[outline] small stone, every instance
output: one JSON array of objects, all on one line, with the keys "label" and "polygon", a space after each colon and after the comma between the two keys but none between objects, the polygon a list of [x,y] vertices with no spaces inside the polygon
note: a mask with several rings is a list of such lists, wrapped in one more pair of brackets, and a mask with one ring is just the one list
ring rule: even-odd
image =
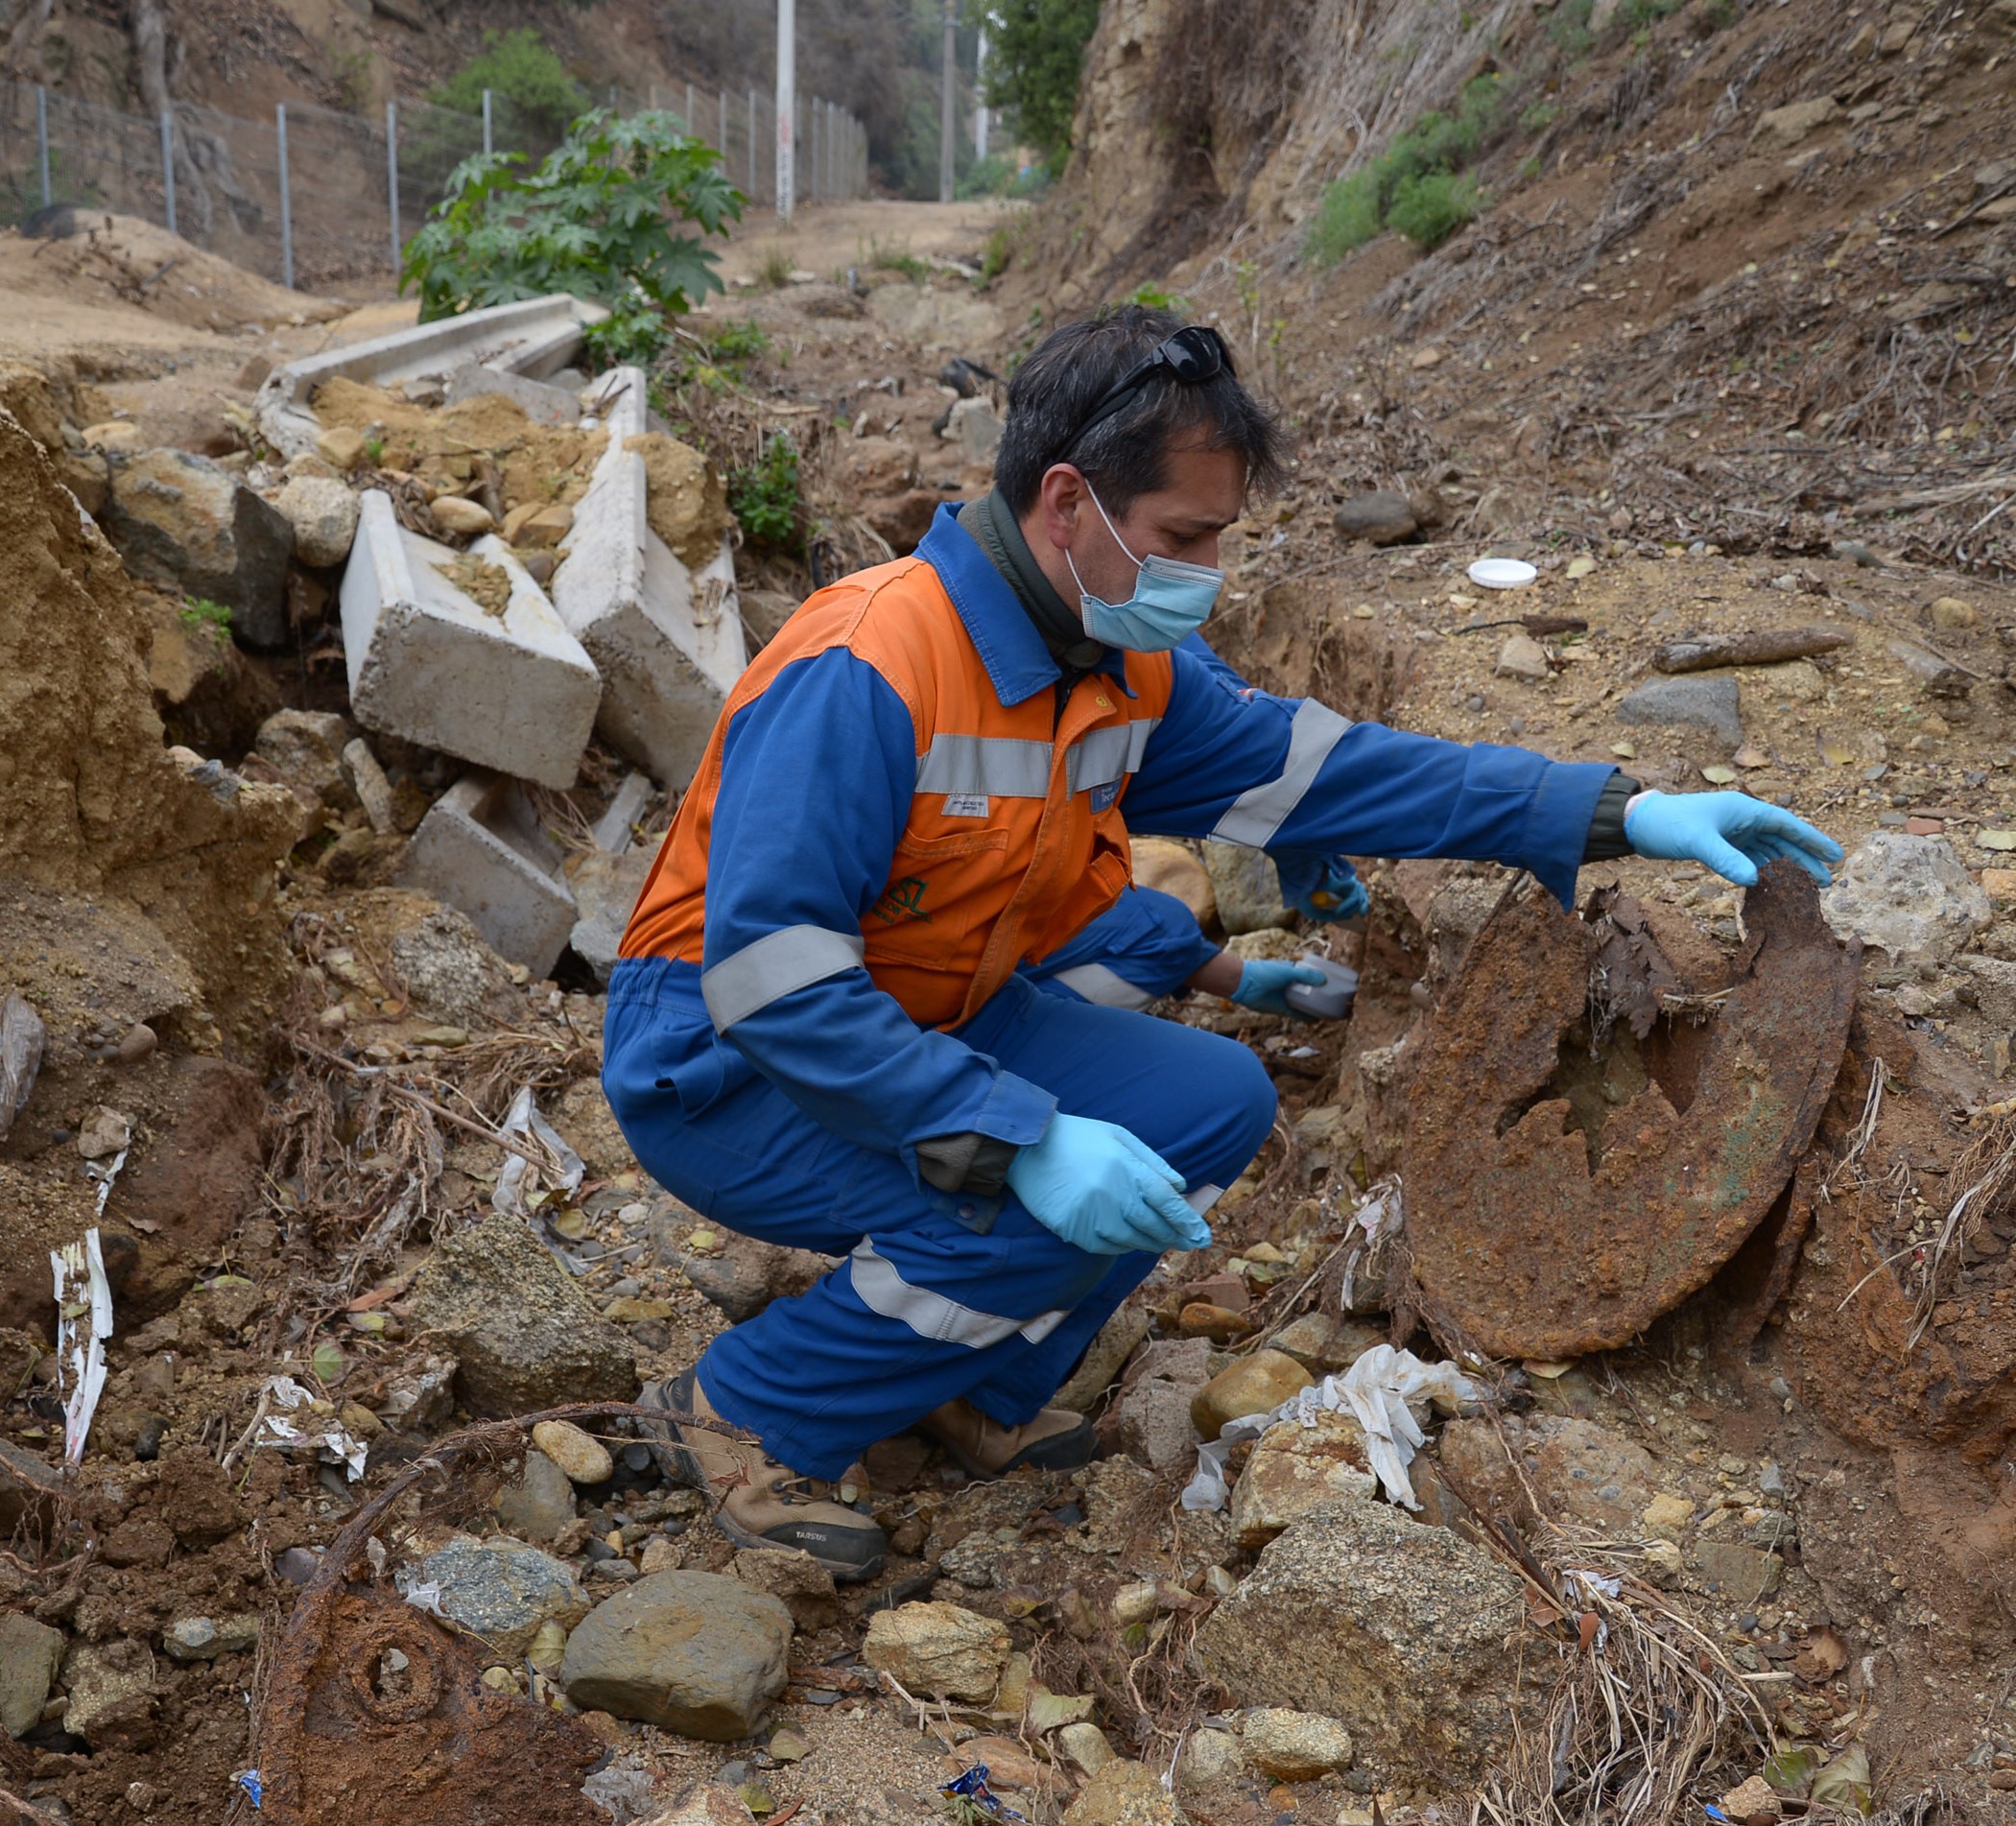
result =
[{"label": "small stone", "polygon": [[[1121,1370],[1147,1336],[1151,1320],[1147,1308],[1130,1303],[1118,1309],[1109,1316],[1085,1351],[1070,1380],[1051,1398],[1049,1406],[1081,1413],[1087,1412],[1118,1379]],[[1137,879],[1139,859],[1136,845]]]},{"label": "small stone", "polygon": [[1302,1315],[1269,1340],[1269,1348],[1289,1355],[1316,1376],[1346,1370],[1367,1349],[1385,1341],[1385,1328],[1317,1313]]},{"label": "small stone", "polygon": [[182,1662],[212,1659],[221,1654],[245,1652],[256,1648],[260,1634],[260,1620],[256,1615],[241,1614],[213,1619],[206,1616],[178,1619],[163,1631],[163,1647],[171,1658]]},{"label": "small stone", "polygon": [[1775,1462],[1767,1460],[1759,1468],[1759,1490],[1764,1495],[1783,1498],[1788,1491],[1783,1469]]},{"label": "small stone", "polygon": [[567,1565],[528,1544],[498,1535],[482,1541],[461,1534],[423,1558],[413,1580],[439,1584],[440,1614],[483,1639],[492,1652],[515,1660],[534,1640],[541,1624],[550,1619],[571,1626],[589,1611],[587,1598]]},{"label": "small stone", "polygon": [[1206,1383],[1192,1399],[1189,1415],[1198,1434],[1207,1440],[1216,1440],[1226,1422],[1234,1418],[1269,1411],[1302,1388],[1313,1386],[1314,1380],[1302,1365],[1284,1353],[1264,1348],[1229,1366]]},{"label": "small stone", "polygon": [[347,473],[361,464],[368,455],[368,439],[363,432],[353,427],[337,426],[322,429],[316,438],[316,449],[319,456],[340,473]]},{"label": "small stone", "polygon": [[495,522],[488,510],[479,502],[445,495],[438,497],[431,505],[430,510],[436,522],[443,531],[455,535],[475,536],[493,531]]},{"label": "small stone", "polygon": [[1971,630],[1979,626],[1980,619],[1978,611],[1969,604],[1961,599],[1946,596],[1933,601],[1930,609],[1931,620],[1937,628],[1949,631],[1960,631]]},{"label": "small stone", "polygon": [[129,1028],[118,1043],[115,1055],[122,1065],[131,1066],[140,1063],[153,1055],[157,1046],[157,1037],[154,1029],[143,1022]]},{"label": "small stone", "polygon": [[872,1615],[862,1652],[867,1666],[889,1674],[914,1695],[985,1701],[994,1696],[1011,1647],[1006,1625],[947,1601],[911,1602]]},{"label": "small stone", "polygon": [[1702,729],[1714,735],[1731,749],[1743,740],[1739,681],[1727,674],[1699,674],[1653,679],[1632,691],[1617,704],[1616,715],[1626,723],[1668,725]]},{"label": "small stone", "polygon": [[1852,563],[1864,568],[1880,568],[1882,561],[1878,555],[1864,543],[1854,540],[1838,540],[1832,543],[1831,554],[1836,559]]},{"label": "small stone", "polygon": [[1497,676],[1542,682],[1549,677],[1551,671],[1545,650],[1537,640],[1522,631],[1506,639],[1500,652],[1495,669]]},{"label": "small stone", "polygon": [[1204,1727],[1186,1736],[1176,1765],[1176,1779],[1180,1787],[1189,1788],[1238,1778],[1245,1773],[1247,1767],[1241,1739],[1229,1730]]},{"label": "small stone", "polygon": [[1695,1504],[1672,1492],[1661,1492],[1644,1508],[1641,1518],[1646,1528],[1658,1534],[1676,1539],[1683,1531],[1695,1513]]},{"label": "small stone", "polygon": [[1598,567],[1596,558],[1584,554],[1572,558],[1566,566],[1564,575],[1567,581],[1577,581],[1594,574]]},{"label": "small stone", "polygon": [[1672,1540],[1658,1539],[1648,1543],[1640,1562],[1647,1579],[1657,1588],[1671,1590],[1679,1583],[1683,1571],[1683,1557],[1680,1547]]},{"label": "small stone", "polygon": [[361,515],[357,496],[342,481],[312,475],[297,475],[285,482],[273,503],[293,528],[295,556],[299,562],[312,567],[330,567],[346,561]]},{"label": "small stone", "polygon": [[1723,1601],[1746,1606],[1777,1592],[1785,1564],[1778,1554],[1730,1543],[1698,1542],[1693,1551],[1693,1559],[1703,1583],[1715,1585]]},{"label": "small stone", "polygon": [[1104,1733],[1095,1724],[1083,1721],[1063,1726],[1057,1735],[1061,1749],[1088,1775],[1095,1774],[1114,1759],[1116,1754]]},{"label": "small stone", "polygon": [[533,1445],[563,1472],[573,1484],[589,1485],[605,1482],[613,1475],[614,1465],[607,1448],[584,1430],[567,1421],[552,1420],[537,1423],[533,1429]]},{"label": "small stone", "polygon": [[1332,519],[1338,534],[1348,538],[1362,538],[1376,546],[1387,546],[1414,536],[1418,525],[1407,496],[1390,490],[1374,490],[1354,495],[1338,507]]},{"label": "small stone", "polygon": [[1363,1431],[1353,1414],[1340,1411],[1319,1413],[1311,1427],[1289,1419],[1269,1428],[1257,1442],[1232,1492],[1228,1520],[1235,1542],[1248,1551],[1257,1550],[1310,1511],[1326,1504],[1373,1498],[1378,1484],[1367,1467]]},{"label": "small stone", "polygon": [[718,1575],[681,1570],[644,1577],[600,1604],[571,1632],[559,1680],[573,1703],[649,1722],[682,1735],[713,1742],[732,1742],[754,1734],[787,1681],[786,1657],[794,1630],[789,1612],[780,1601]]},{"label": "small stone", "polygon": [[303,1547],[291,1547],[282,1551],[275,1558],[275,1569],[285,1580],[297,1586],[304,1585],[312,1578],[320,1564],[319,1554]]},{"label": "small stone", "polygon": [[62,1728],[86,1742],[94,1751],[142,1747],[152,1742],[158,1694],[154,1657],[146,1643],[127,1638],[93,1644],[74,1638],[64,1655],[59,1677],[69,1698]]},{"label": "small stone", "polygon": [[1283,902],[1275,864],[1264,851],[1221,842],[1207,842],[1203,846],[1203,863],[1211,880],[1218,917],[1227,935],[1234,936],[1291,926],[1295,917]]},{"label": "small stone", "polygon": [[1156,1773],[1139,1762],[1117,1758],[1097,1770],[1064,1814],[1065,1826],[1180,1826],[1181,1818],[1174,1796],[1164,1789]]},{"label": "small stone", "polygon": [[132,453],[143,447],[138,426],[129,421],[109,420],[84,427],[81,434],[82,440],[89,448],[109,453]]},{"label": "small stone", "polygon": [[1283,1708],[1262,1707],[1247,1714],[1241,1736],[1246,1759],[1262,1772],[1286,1782],[1309,1781],[1352,1766],[1353,1746],[1348,1731],[1333,1718]]},{"label": "small stone", "polygon": [[64,1652],[64,1633],[15,1610],[0,1612],[0,1726],[18,1739],[38,1722]]},{"label": "small stone", "polygon": [[1048,1790],[1060,1785],[1057,1773],[1032,1756],[1018,1741],[999,1736],[986,1735],[965,1740],[948,1760],[947,1774],[953,1778],[977,1763],[987,1767],[989,1787],[1022,1791]]},{"label": "small stone", "polygon": [[1832,96],[1822,96],[1768,110],[1761,116],[1756,131],[1770,134],[1782,146],[1790,147],[1838,118],[1843,110]]},{"label": "small stone", "polygon": [[781,1727],[772,1733],[767,1747],[771,1758],[778,1763],[789,1764],[803,1760],[811,1751],[811,1744],[802,1735],[789,1727]]},{"label": "small stone", "polygon": [[1779,1797],[1763,1775],[1752,1775],[1739,1786],[1720,1796],[1721,1811],[1734,1822],[1746,1822],[1758,1814],[1776,1818],[1781,1811]]},{"label": "small stone", "polygon": [[830,1573],[806,1552],[778,1547],[738,1551],[729,1569],[732,1576],[751,1589],[775,1597],[789,1608],[797,1628],[808,1631],[829,1627],[840,1622],[844,1612]]},{"label": "small stone", "polygon": [[549,1619],[541,1624],[526,1652],[526,1659],[535,1670],[549,1676],[556,1676],[562,1663],[568,1633],[567,1629],[556,1620]]}]

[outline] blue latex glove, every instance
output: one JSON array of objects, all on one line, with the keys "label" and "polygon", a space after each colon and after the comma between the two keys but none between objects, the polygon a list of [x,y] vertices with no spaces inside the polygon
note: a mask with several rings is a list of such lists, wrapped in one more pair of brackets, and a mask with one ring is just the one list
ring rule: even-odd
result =
[{"label": "blue latex glove", "polygon": [[1182,1199],[1183,1177],[1128,1130],[1107,1122],[1057,1113],[1038,1141],[1019,1148],[1007,1172],[1007,1183],[1037,1221],[1068,1243],[1091,1253],[1114,1255],[1139,1249],[1160,1254],[1171,1247],[1200,1248],[1212,1240],[1208,1224]]},{"label": "blue latex glove", "polygon": [[1696,860],[1741,887],[1755,885],[1760,865],[1783,858],[1795,862],[1824,887],[1831,881],[1829,866],[1842,861],[1842,848],[1817,829],[1785,810],[1741,793],[1724,791],[1683,794],[1650,793],[1636,800],[1625,817],[1625,838],[1639,855],[1669,860]]},{"label": "blue latex glove", "polygon": [[1323,923],[1353,920],[1366,915],[1369,907],[1368,894],[1351,864],[1341,856],[1326,859],[1305,855],[1293,855],[1274,858],[1284,902],[1312,920]]},{"label": "blue latex glove", "polygon": [[1257,1012],[1283,1015],[1292,1013],[1285,1001],[1286,990],[1293,984],[1302,983],[1320,985],[1327,980],[1322,971],[1312,966],[1279,960],[1243,960],[1240,981],[1228,999]]}]

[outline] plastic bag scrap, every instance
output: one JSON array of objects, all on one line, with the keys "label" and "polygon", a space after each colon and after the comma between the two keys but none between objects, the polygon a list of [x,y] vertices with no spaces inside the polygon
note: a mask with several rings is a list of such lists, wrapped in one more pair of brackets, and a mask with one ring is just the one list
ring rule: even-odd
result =
[{"label": "plastic bag scrap", "polygon": [[441,1606],[442,1588],[439,1580],[423,1580],[414,1577],[411,1569],[402,1568],[394,1577],[395,1587],[406,1602],[439,1618],[446,1618]]},{"label": "plastic bag scrap", "polygon": [[539,1114],[530,1085],[518,1091],[501,1126],[501,1133],[544,1154],[545,1160],[537,1164],[519,1151],[508,1153],[494,1184],[491,1202],[495,1212],[526,1221],[559,1262],[577,1275],[586,1273],[589,1265],[575,1258],[564,1246],[566,1239],[554,1228],[553,1214],[571,1204],[586,1174],[582,1158]]},{"label": "plastic bag scrap", "polygon": [[[1565,1568],[1562,1575],[1570,1598],[1593,1607],[1595,1598],[1600,1596],[1613,1600],[1620,1598],[1621,1578],[1587,1570]],[[1608,1632],[1607,1623],[1598,1616],[1594,1647],[1599,1652],[1606,1646]]]},{"label": "plastic bag scrap", "polygon": [[951,1782],[939,1785],[938,1792],[970,1801],[994,1817],[1019,1821],[1025,1817],[1007,1806],[989,1788],[990,1767],[983,1763],[968,1767]]},{"label": "plastic bag scrap", "polygon": [[247,1794],[255,1810],[263,1809],[263,1784],[260,1770],[255,1767],[238,1771],[234,1778],[237,1786]]},{"label": "plastic bag scrap", "polygon": [[1180,1497],[1185,1510],[1221,1510],[1230,1495],[1222,1468],[1234,1443],[1258,1436],[1279,1422],[1290,1420],[1313,1428],[1320,1411],[1347,1411],[1357,1419],[1364,1434],[1368,1459],[1389,1501],[1418,1510],[1407,1467],[1426,1436],[1411,1408],[1436,1401],[1450,1407],[1478,1399],[1481,1390],[1450,1362],[1431,1364],[1390,1345],[1377,1345],[1364,1352],[1341,1378],[1329,1374],[1316,1387],[1303,1388],[1268,1413],[1238,1417],[1226,1423],[1218,1440],[1199,1445],[1198,1471]]},{"label": "plastic bag scrap", "polygon": [[1398,1175],[1389,1175],[1374,1183],[1365,1199],[1353,1213],[1352,1223],[1362,1234],[1362,1240],[1355,1239],[1345,1261],[1341,1285],[1341,1300],[1345,1311],[1355,1311],[1359,1271],[1377,1268],[1383,1276],[1385,1246],[1404,1229],[1405,1216],[1402,1183]]},{"label": "plastic bag scrap", "polygon": [[[296,1447],[310,1444],[319,1447],[323,1461],[346,1465],[346,1481],[354,1482],[364,1473],[368,1447],[337,1423],[312,1412],[313,1395],[290,1377],[274,1375],[262,1389],[262,1409],[253,1444]],[[301,1425],[284,1416],[305,1411]]]},{"label": "plastic bag scrap", "polygon": [[65,1361],[77,1381],[64,1409],[66,1464],[81,1464],[90,1425],[107,1379],[106,1341],[113,1333],[112,1296],[105,1268],[98,1228],[88,1229],[83,1242],[50,1253],[58,1316],[57,1343],[58,1393],[62,1393]]}]

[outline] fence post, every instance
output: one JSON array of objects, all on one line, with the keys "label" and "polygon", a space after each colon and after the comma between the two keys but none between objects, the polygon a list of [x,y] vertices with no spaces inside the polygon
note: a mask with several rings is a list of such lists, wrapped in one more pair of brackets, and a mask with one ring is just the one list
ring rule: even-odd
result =
[{"label": "fence post", "polygon": [[294,267],[286,109],[284,104],[276,104],[275,120],[282,246],[282,283],[288,289],[294,289]]},{"label": "fence post", "polygon": [[38,84],[36,90],[39,177],[42,206],[46,208],[52,203],[52,195],[46,99],[46,89]]},{"label": "fence post", "polygon": [[758,193],[759,146],[757,129],[757,105],[756,90],[752,85],[747,92],[747,126],[748,170],[746,189],[752,201]]},{"label": "fence post", "polygon": [[718,92],[720,129],[718,143],[721,151],[724,175],[732,176],[729,158],[729,122],[728,98],[723,88]]},{"label": "fence post", "polygon": [[389,203],[393,273],[397,273],[401,265],[402,246],[398,171],[396,101],[388,99],[386,108],[387,166]]},{"label": "fence post", "polygon": [[686,84],[686,102],[684,119],[684,130],[690,136],[697,136],[695,100],[695,86],[690,80]]},{"label": "fence post", "polygon": [[178,226],[172,113],[164,108],[159,122],[164,186],[166,227],[171,235],[178,233]]},{"label": "fence post", "polygon": [[795,129],[795,0],[777,0],[777,43],[775,80],[773,166],[775,208],[779,221],[789,225],[794,211],[797,182],[797,150]]},{"label": "fence post", "polygon": [[483,151],[486,156],[493,154],[493,109],[491,89],[486,87],[482,92]]}]

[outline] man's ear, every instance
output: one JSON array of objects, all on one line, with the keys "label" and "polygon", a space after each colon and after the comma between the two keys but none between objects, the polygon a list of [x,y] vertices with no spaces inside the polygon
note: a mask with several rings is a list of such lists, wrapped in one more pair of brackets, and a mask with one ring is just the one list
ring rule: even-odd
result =
[{"label": "man's ear", "polygon": [[1043,534],[1052,547],[1059,551],[1068,550],[1075,541],[1079,520],[1086,500],[1086,489],[1082,474],[1070,464],[1058,462],[1046,471],[1039,486],[1038,516]]}]

